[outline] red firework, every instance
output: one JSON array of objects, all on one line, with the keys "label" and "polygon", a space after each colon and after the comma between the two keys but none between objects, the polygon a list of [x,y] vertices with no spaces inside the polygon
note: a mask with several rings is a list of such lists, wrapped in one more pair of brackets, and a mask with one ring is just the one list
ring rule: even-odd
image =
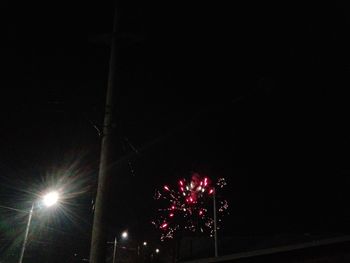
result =
[{"label": "red firework", "polygon": [[[175,231],[182,229],[189,230],[194,232],[199,230],[202,232],[208,231],[211,236],[213,233],[213,223],[214,223],[212,215],[208,213],[208,209],[212,208],[213,194],[226,185],[226,182],[224,178],[219,178],[215,184],[206,176],[202,176],[197,173],[193,173],[190,180],[182,179],[178,181],[178,186],[173,188],[167,185],[164,186],[162,192],[157,191],[155,199],[166,201],[166,207],[158,209],[160,215],[156,220],[152,222],[157,227],[162,230],[161,240],[168,238],[173,238]],[[225,200],[217,202],[217,214],[220,215],[227,211],[228,207],[228,202]]]}]

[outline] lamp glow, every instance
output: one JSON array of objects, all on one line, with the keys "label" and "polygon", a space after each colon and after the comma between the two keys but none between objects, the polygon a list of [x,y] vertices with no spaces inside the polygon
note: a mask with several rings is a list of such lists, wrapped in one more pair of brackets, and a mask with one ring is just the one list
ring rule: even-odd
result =
[{"label": "lamp glow", "polygon": [[43,198],[43,202],[46,207],[50,207],[57,203],[59,198],[59,197],[58,193],[54,191],[55,192],[50,192],[46,194]]},{"label": "lamp glow", "polygon": [[126,231],[125,230],[122,234],[122,238],[125,239],[128,237],[128,232]]}]

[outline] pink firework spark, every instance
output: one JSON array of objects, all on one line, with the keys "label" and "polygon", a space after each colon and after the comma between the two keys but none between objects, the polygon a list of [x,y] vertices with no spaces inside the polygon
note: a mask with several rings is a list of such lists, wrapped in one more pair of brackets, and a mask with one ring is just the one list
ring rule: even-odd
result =
[{"label": "pink firework spark", "polygon": [[165,201],[165,207],[158,209],[159,213],[159,217],[151,223],[161,230],[162,230],[161,240],[165,240],[167,238],[173,238],[176,231],[181,229],[195,232],[198,230],[201,232],[208,232],[211,236],[214,230],[213,227],[212,209],[213,205],[213,194],[215,193],[217,197],[217,212],[218,216],[224,215],[224,214],[228,209],[228,201],[219,199],[218,190],[226,186],[226,182],[224,178],[219,178],[214,185],[208,176],[203,176],[198,173],[192,173],[190,180],[182,179],[178,181],[178,189],[165,185],[164,184],[162,192],[158,191],[156,192],[155,199]]}]

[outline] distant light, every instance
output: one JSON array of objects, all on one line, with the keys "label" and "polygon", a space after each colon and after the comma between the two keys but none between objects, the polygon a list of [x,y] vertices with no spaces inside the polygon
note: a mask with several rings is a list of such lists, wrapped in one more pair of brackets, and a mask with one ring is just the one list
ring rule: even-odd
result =
[{"label": "distant light", "polygon": [[46,207],[48,207],[52,206],[57,203],[58,199],[59,199],[59,195],[58,192],[54,191],[52,192],[50,192],[43,196],[43,202]]},{"label": "distant light", "polygon": [[154,251],[157,253],[161,252],[160,251],[158,248]]},{"label": "distant light", "polygon": [[123,234],[121,235],[123,239],[126,239],[128,237],[128,233],[129,232],[125,231],[121,233]]},{"label": "distant light", "polygon": [[146,246],[147,246],[147,242],[143,242],[143,245]]}]

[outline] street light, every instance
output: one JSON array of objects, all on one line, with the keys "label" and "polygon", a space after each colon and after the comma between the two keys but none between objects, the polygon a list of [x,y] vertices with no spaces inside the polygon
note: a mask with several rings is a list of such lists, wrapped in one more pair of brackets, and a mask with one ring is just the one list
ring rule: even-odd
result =
[{"label": "street light", "polygon": [[43,196],[43,203],[46,207],[50,207],[57,203],[58,199],[59,199],[59,195],[58,192],[54,191],[52,192],[50,192]]},{"label": "street light", "polygon": [[157,248],[155,251],[157,254],[161,251]]},{"label": "street light", "polygon": [[[116,261],[117,244],[117,237],[115,237],[113,244],[114,245],[113,250],[113,257],[112,262],[115,263]],[[127,239],[128,237],[128,233],[127,231],[123,231],[121,235],[122,239]]]},{"label": "street light", "polygon": [[46,194],[38,201],[34,201],[29,212],[29,214],[26,229],[23,243],[20,255],[19,262],[20,263],[24,262],[23,261],[24,253],[25,251],[28,238],[29,231],[32,217],[35,206],[38,202],[43,203],[45,207],[50,207],[54,205],[58,202],[59,198],[59,196],[58,192],[54,191],[53,191]]},{"label": "street light", "polygon": [[143,242],[143,246],[147,246],[147,242]]},{"label": "street light", "polygon": [[125,231],[124,232],[123,231],[121,235],[123,239],[126,239],[128,237],[128,233],[129,232]]}]

